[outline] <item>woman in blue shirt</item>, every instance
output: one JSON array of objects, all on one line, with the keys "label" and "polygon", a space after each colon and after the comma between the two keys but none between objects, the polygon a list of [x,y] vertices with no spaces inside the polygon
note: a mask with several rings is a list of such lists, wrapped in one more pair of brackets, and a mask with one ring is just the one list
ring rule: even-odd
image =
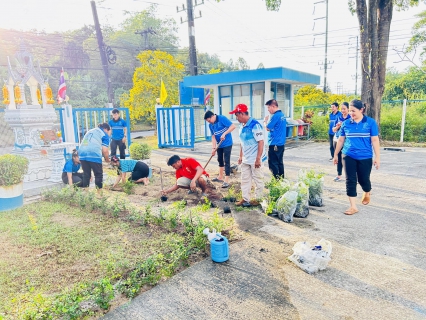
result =
[{"label": "woman in blue shirt", "polygon": [[[343,102],[340,107],[341,109],[341,114],[338,118],[335,127],[333,128],[333,132],[335,132],[334,139],[333,138],[334,144],[334,148],[336,148],[337,142],[340,135],[339,131],[340,131],[341,126],[344,121],[350,118],[349,111],[349,106],[348,102]],[[334,179],[335,183],[341,181],[342,171],[343,166],[342,159],[342,152],[340,151],[338,155],[337,171],[337,175]]]},{"label": "woman in blue shirt", "polygon": [[329,128],[328,132],[329,138],[329,143],[331,158],[328,160],[332,162],[335,150],[333,139],[334,139],[335,132],[332,131],[334,127],[337,122],[338,117],[342,115],[341,114],[339,110],[339,104],[335,101],[331,106],[331,112],[329,115]]},{"label": "woman in blue shirt", "polygon": [[[357,194],[356,187],[358,182],[361,186],[364,192],[362,198],[362,204],[367,205],[370,201],[370,196],[371,186],[370,177],[372,165],[379,169],[380,163],[380,147],[378,135],[378,127],[375,120],[364,115],[365,105],[359,100],[351,100],[349,107],[349,112],[351,119],[345,120],[342,125],[340,131],[340,136],[337,143],[333,161],[336,165],[338,162],[338,153],[342,150],[346,179],[346,189],[350,204],[350,208],[343,212],[348,215],[352,215],[358,211],[356,204],[356,198]],[[374,162],[373,159],[373,148],[374,150]]]},{"label": "woman in blue shirt", "polygon": [[83,178],[83,173],[77,172],[80,168],[80,161],[78,153],[76,149],[74,149],[72,153],[72,157],[71,160],[67,161],[64,166],[62,176],[62,180],[65,184],[69,184],[71,186],[75,185],[76,186],[81,187],[82,182]]},{"label": "woman in blue shirt", "polygon": [[111,163],[117,170],[117,178],[112,188],[115,188],[121,180],[124,184],[126,181],[126,173],[131,172],[129,179],[135,183],[144,183],[144,185],[149,185],[149,180],[152,176],[152,169],[145,163],[141,161],[130,159],[120,159],[116,156],[111,156]]}]

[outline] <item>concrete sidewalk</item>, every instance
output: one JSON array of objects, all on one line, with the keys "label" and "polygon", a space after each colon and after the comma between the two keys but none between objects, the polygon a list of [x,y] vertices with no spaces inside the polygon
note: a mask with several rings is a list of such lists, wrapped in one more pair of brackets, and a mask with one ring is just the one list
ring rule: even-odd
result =
[{"label": "concrete sidewalk", "polygon": [[[359,213],[349,217],[342,213],[348,206],[344,182],[333,182],[336,168],[328,161],[329,153],[327,144],[313,144],[284,151],[286,176],[294,180],[300,168],[314,168],[325,172],[324,206],[320,208],[311,207],[310,214],[306,219],[295,219],[291,225],[274,218],[266,217],[255,210],[233,213],[239,228],[246,231],[245,240],[231,245],[229,262],[218,265],[207,259],[189,268],[165,282],[142,294],[129,303],[107,314],[103,319],[373,319],[426,319],[426,239],[425,235],[426,177],[426,149],[406,148],[406,152],[394,152],[382,151],[382,162],[380,170],[372,172],[372,200],[369,206],[359,205]],[[327,269],[313,275],[307,274],[286,259],[292,252],[291,248],[298,241],[307,241],[315,243],[322,238],[331,241],[333,248],[332,259]],[[206,144],[205,149],[197,147],[195,152],[180,150],[159,150],[154,153],[157,163],[163,163],[167,154],[193,155],[201,162],[208,159],[206,152],[210,146]],[[238,148],[233,149],[233,159],[237,156]],[[212,160],[212,171],[217,163]]]}]

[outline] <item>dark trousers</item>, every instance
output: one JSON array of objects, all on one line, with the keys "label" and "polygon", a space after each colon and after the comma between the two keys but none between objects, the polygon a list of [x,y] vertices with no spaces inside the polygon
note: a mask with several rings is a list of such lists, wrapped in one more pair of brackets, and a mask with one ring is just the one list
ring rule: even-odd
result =
[{"label": "dark trousers", "polygon": [[280,146],[278,146],[270,145],[268,151],[268,164],[269,168],[273,175],[276,179],[280,178],[284,178],[284,167],[283,158],[285,146],[284,145]]},{"label": "dark trousers", "polygon": [[347,196],[352,197],[356,197],[357,195],[356,189],[357,185],[357,181],[360,184],[364,192],[370,192],[371,188],[370,175],[373,163],[372,158],[368,159],[358,160],[354,159],[349,156],[343,155],[343,159],[345,171],[346,179],[346,186]]},{"label": "dark trousers", "polygon": [[334,138],[334,134],[329,134],[329,142],[330,152],[332,159],[334,156],[334,152],[335,150],[333,138]]},{"label": "dark trousers", "polygon": [[117,151],[117,146],[119,149],[120,155],[120,159],[125,159],[125,151],[126,147],[125,143],[121,140],[117,140],[111,139],[111,145],[110,143],[111,151],[111,156],[115,156]]},{"label": "dark trousers", "polygon": [[[338,155],[337,171],[337,175],[340,176],[342,175],[343,162],[342,161],[342,151],[340,151]],[[335,140],[333,146],[335,150],[337,143]]]},{"label": "dark trousers", "polygon": [[135,166],[128,180],[137,181],[142,178],[147,178],[149,175],[149,166],[145,163],[141,161],[139,161]]},{"label": "dark trousers", "polygon": [[[76,186],[81,187],[83,178],[83,173],[78,172],[74,172],[73,174],[72,172],[72,184]],[[67,172],[63,172],[62,175],[62,181],[65,183],[63,184],[67,184],[69,183],[68,176]]]},{"label": "dark trousers", "polygon": [[95,184],[98,189],[101,189],[103,185],[103,170],[102,165],[103,164],[94,162],[82,160],[80,161],[83,171],[83,180],[82,187],[84,188],[89,187],[91,174],[92,170],[95,178]]},{"label": "dark trousers", "polygon": [[225,174],[226,176],[230,176],[231,171],[230,166],[231,157],[232,145],[231,146],[220,148],[217,149],[217,158],[219,165],[219,167],[225,167]]}]

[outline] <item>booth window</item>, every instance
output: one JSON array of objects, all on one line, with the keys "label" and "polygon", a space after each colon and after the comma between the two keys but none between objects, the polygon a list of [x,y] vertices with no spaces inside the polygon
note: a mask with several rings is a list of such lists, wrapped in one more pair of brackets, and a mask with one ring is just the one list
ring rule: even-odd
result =
[{"label": "booth window", "polygon": [[277,83],[271,83],[271,96],[272,96],[277,100],[279,108],[284,114],[286,117],[290,117],[290,91],[291,87],[289,84]]},{"label": "booth window", "polygon": [[253,84],[252,85],[252,101],[251,116],[256,119],[263,119],[265,115],[264,100],[265,83],[255,83]]},{"label": "booth window", "polygon": [[228,113],[233,110],[232,107],[232,103],[231,86],[224,86],[219,88],[220,94],[220,114],[225,116],[230,119],[231,119],[231,115]]},{"label": "booth window", "polygon": [[247,84],[243,85],[233,85],[233,103],[234,107],[239,104],[244,104],[248,106],[249,108],[249,113],[251,113],[250,106],[250,84]]}]

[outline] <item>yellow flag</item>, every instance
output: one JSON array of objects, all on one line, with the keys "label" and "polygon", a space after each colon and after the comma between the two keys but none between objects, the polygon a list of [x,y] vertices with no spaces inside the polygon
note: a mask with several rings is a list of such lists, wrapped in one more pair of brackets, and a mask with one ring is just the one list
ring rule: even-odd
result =
[{"label": "yellow flag", "polygon": [[161,81],[160,98],[160,103],[162,106],[167,97],[167,92],[164,84],[162,80]]}]

